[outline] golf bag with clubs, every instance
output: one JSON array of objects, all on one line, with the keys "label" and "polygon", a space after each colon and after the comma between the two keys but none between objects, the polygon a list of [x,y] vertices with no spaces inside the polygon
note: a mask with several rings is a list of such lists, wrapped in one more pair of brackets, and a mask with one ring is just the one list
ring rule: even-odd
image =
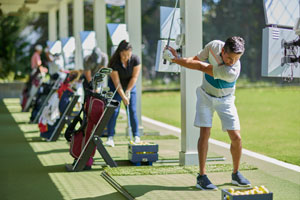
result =
[{"label": "golf bag with clubs", "polygon": [[22,92],[21,97],[21,102],[22,112],[27,112],[30,108],[32,106],[32,102],[36,95],[43,80],[44,75],[45,74],[40,72],[39,68],[35,69],[34,70],[30,76],[29,81],[27,82],[25,87]]},{"label": "golf bag with clubs", "polygon": [[41,115],[39,121],[38,125],[40,130],[40,136],[47,139],[50,139],[53,133],[53,132],[58,124],[61,114],[64,112],[70,102],[70,98],[74,95],[75,90],[72,86],[72,82],[79,77],[79,72],[73,72],[75,73],[71,72],[70,73],[64,82],[63,82],[59,88],[50,98],[47,105],[45,106]]},{"label": "golf bag with clubs", "polygon": [[43,104],[51,90],[57,82],[59,78],[59,76],[57,73],[50,76],[50,81],[45,83],[42,83],[37,93],[35,101],[33,103],[33,108],[31,114],[30,121],[32,122],[41,108]]},{"label": "golf bag with clubs", "polygon": [[[94,128],[102,118],[105,112],[106,106],[112,101],[113,93],[107,90],[103,89],[101,85],[99,89],[101,90],[97,91],[97,85],[102,83],[104,78],[107,74],[111,73],[111,68],[101,68],[95,75],[92,80],[93,86],[85,87],[85,97],[84,104],[80,112],[74,119],[65,132],[65,136],[66,140],[70,142],[70,152],[71,156],[75,159],[74,164],[79,157],[84,147],[89,140],[92,134]],[[96,148],[95,148],[86,165],[85,169],[90,169],[93,163],[93,158],[95,154]],[[80,122],[80,128],[76,130],[76,125]],[[81,114],[83,110],[83,119],[81,119]]]}]

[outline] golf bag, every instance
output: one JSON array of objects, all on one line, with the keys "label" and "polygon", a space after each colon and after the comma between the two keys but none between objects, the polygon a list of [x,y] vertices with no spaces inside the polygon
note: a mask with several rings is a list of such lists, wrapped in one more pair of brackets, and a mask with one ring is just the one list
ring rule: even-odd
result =
[{"label": "golf bag", "polygon": [[50,92],[52,88],[55,84],[55,82],[58,78],[59,75],[57,74],[55,74],[50,77],[50,82],[46,83],[42,83],[37,93],[35,101],[33,103],[33,108],[31,114],[30,121],[32,122],[41,108],[44,102],[47,98],[47,97]]},{"label": "golf bag", "polygon": [[[82,152],[83,148],[88,141],[92,133],[93,129],[101,118],[103,114],[105,107],[106,103],[106,99],[103,98],[99,96],[97,97],[93,95],[88,95],[85,102],[84,113],[84,119],[82,120],[81,121],[80,114],[76,117],[68,128],[65,133],[65,136],[68,141],[71,141],[70,146],[70,153],[72,157],[76,159],[79,157],[81,152]],[[86,166],[90,167],[93,163],[93,157],[95,153],[96,148],[95,148]],[[74,131],[75,127],[78,122],[82,122],[81,127],[77,130]]]},{"label": "golf bag", "polygon": [[70,102],[70,97],[72,97],[74,93],[69,84],[65,82],[60,87],[50,98],[48,102],[48,105],[45,107],[39,120],[39,124],[38,124],[40,131],[40,136],[47,139],[50,139],[52,135],[54,130],[58,123],[61,115],[65,110]]},{"label": "golf bag", "polygon": [[21,104],[22,110],[23,112],[27,112],[30,108],[32,104],[32,102],[39,88],[42,83],[43,75],[41,74],[39,69],[35,69],[35,70],[31,76],[30,77],[28,82],[27,82],[25,87],[22,92],[21,97]]},{"label": "golf bag", "polygon": [[[114,95],[112,92],[109,92],[100,85],[103,83],[104,77],[112,72],[112,69],[106,68],[101,68],[93,77],[93,79],[89,84],[85,78],[83,85],[85,94],[84,103],[80,112],[74,119],[65,132],[65,136],[66,140],[70,142],[70,153],[73,158],[75,158],[73,165],[76,163],[77,159],[79,159],[90,143],[93,138],[95,131],[101,123],[108,123],[103,118],[107,108],[110,104]],[[87,160],[85,165],[85,169],[90,169],[93,163],[93,159],[96,150],[96,146],[89,150],[92,151]],[[79,121],[81,125],[80,128],[76,130],[75,128]],[[80,116],[83,110],[83,121]],[[100,86],[100,88],[97,87]]]}]

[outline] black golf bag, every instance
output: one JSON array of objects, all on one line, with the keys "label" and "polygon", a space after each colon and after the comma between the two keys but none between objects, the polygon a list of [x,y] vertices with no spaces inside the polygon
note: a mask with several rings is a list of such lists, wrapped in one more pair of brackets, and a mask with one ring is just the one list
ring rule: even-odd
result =
[{"label": "black golf bag", "polygon": [[37,92],[35,101],[33,101],[33,108],[31,114],[30,121],[32,122],[41,108],[43,104],[56,82],[59,77],[59,75],[57,74],[55,74],[50,77],[50,81],[46,83],[42,83],[40,87],[39,88],[38,92]]},{"label": "black golf bag", "polygon": [[21,104],[22,110],[23,112],[27,112],[30,108],[32,105],[32,101],[34,100],[35,96],[36,95],[41,84],[42,84],[43,76],[39,69],[35,69],[35,71],[30,76],[29,80],[26,84],[25,87],[22,92],[21,97]]}]

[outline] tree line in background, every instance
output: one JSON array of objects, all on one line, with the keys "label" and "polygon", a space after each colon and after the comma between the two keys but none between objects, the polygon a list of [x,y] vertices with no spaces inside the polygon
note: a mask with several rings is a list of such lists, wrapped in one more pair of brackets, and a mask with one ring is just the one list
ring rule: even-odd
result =
[{"label": "tree line in background", "polygon": [[30,17],[24,17],[26,13],[19,12],[21,13],[13,13],[10,15],[4,15],[0,10],[0,71],[0,78],[3,79],[11,75],[16,78],[22,74],[30,72],[28,69],[30,62],[28,55],[24,54],[24,53],[29,46],[29,42],[27,42],[25,38],[21,35],[21,31],[25,28],[28,22],[32,20]]},{"label": "tree line in background", "polygon": [[[203,45],[214,39],[225,40],[230,36],[238,35],[244,38],[246,43],[246,51],[241,60],[242,64],[241,76],[247,78],[252,81],[262,80],[261,73],[262,37],[262,30],[265,26],[265,20],[263,8],[263,1],[251,0],[232,0],[228,1],[224,0],[203,0]],[[16,16],[8,15],[4,15],[0,12],[0,78],[7,76],[10,71],[15,72],[15,79],[29,72],[30,70],[30,57],[33,51],[34,45],[28,46],[30,42],[26,42],[26,37],[20,35],[20,33],[28,24],[40,33],[40,38],[35,42],[46,46],[48,35],[48,19],[46,13],[30,15],[27,13],[20,13]],[[143,72],[143,78],[151,80],[158,78],[167,77],[172,80],[179,81],[179,75],[166,73],[155,73],[155,61],[157,46],[157,42],[160,38],[160,17],[159,6],[165,6],[174,7],[175,0],[142,0],[142,38],[143,48],[142,52]],[[124,7],[107,6],[107,23],[125,23],[125,11]],[[85,15],[84,25],[86,30],[93,30],[93,5],[85,1],[84,11]],[[69,4],[69,35],[73,35],[72,20],[73,13],[72,4]],[[30,49],[26,54],[23,50]],[[111,41],[108,41],[108,46],[111,46]],[[274,79],[263,79],[270,80],[274,81]]]},{"label": "tree line in background", "polygon": [[[251,0],[239,1],[241,0],[232,0],[228,1],[224,0],[203,0],[203,46],[210,41],[216,39],[225,41],[230,36],[238,35],[245,39],[246,52],[241,59],[242,67],[241,76],[246,77],[252,81],[261,80],[261,65],[262,43],[262,30],[265,26],[265,20],[263,8],[263,1]],[[144,3],[143,12],[143,38],[143,42],[148,48],[144,52],[150,56],[143,56],[143,64],[145,64],[150,71],[154,70],[154,57],[155,59],[157,41],[159,38],[159,13],[159,6],[169,6],[173,7],[175,1],[170,1],[162,3],[157,0],[149,0]],[[146,34],[154,32],[158,34]]]}]

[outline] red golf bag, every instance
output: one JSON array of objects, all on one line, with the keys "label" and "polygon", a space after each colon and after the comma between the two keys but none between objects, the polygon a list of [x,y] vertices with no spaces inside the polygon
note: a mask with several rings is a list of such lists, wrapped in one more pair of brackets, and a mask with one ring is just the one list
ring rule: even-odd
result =
[{"label": "red golf bag", "polygon": [[[105,100],[91,96],[88,96],[86,102],[84,109],[86,115],[84,120],[83,120],[81,128],[78,130],[73,134],[72,135],[70,147],[70,154],[76,159],[79,157],[85,145],[88,141],[91,136],[93,130],[96,125],[101,118],[104,112],[105,106]],[[92,166],[93,162],[93,157],[95,154],[96,146],[87,164],[85,165],[88,167]],[[71,122],[75,127],[77,122],[80,121],[80,117],[76,119],[74,119],[78,121]]]}]

